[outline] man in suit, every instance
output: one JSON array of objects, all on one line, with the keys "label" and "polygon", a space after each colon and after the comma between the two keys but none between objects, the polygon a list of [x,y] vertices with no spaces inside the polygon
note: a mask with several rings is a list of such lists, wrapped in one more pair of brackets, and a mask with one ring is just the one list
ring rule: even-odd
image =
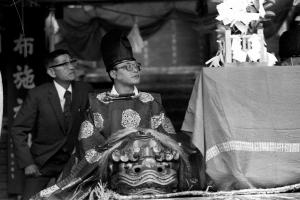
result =
[{"label": "man in suit", "polygon": [[[76,81],[75,69],[74,65],[75,61],[71,57],[68,51],[62,49],[58,49],[50,53],[47,57],[45,64],[48,75],[53,78],[53,82],[43,84],[29,91],[28,95],[13,124],[11,131],[12,136],[15,146],[15,153],[20,167],[24,168],[25,178],[25,183],[23,195],[23,199],[28,199],[33,195],[46,187],[50,180],[58,177],[66,163],[69,159],[75,146],[77,146],[77,141],[80,125],[83,120],[85,110],[88,108],[88,92],[93,89],[89,84]],[[32,144],[30,148],[26,142],[29,133],[32,133]]]}]

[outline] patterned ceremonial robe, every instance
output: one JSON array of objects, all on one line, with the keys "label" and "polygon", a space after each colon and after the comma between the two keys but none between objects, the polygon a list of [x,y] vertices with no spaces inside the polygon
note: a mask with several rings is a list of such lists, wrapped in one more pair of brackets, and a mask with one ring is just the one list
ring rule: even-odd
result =
[{"label": "patterned ceremonial robe", "polygon": [[136,95],[124,97],[111,95],[110,91],[102,93],[89,93],[90,108],[86,117],[81,126],[79,136],[79,141],[81,145],[81,149],[82,157],[79,163],[74,166],[69,175],[52,186],[42,191],[31,199],[35,200],[46,199],[85,199],[90,192],[90,188],[92,189],[97,183],[99,179],[96,171],[99,165],[98,164],[99,160],[105,151],[110,146],[107,142],[107,139],[113,134],[119,132],[123,134],[122,131],[129,132],[133,129],[151,129],[167,135],[171,137],[175,136],[175,130],[170,120],[165,113],[161,103],[160,95],[141,92],[137,93]]},{"label": "patterned ceremonial robe", "polygon": [[166,115],[163,108],[159,94],[153,94],[142,92],[137,93],[137,95],[126,97],[120,97],[112,95],[110,92],[105,92],[101,93],[96,93],[90,94],[89,101],[90,99],[90,109],[85,121],[82,123],[79,135],[79,139],[81,146],[81,154],[84,154],[88,160],[89,153],[95,146],[103,144],[109,136],[118,131],[125,128],[140,128],[153,129],[159,132],[172,136],[175,132],[174,128],[170,120]]}]

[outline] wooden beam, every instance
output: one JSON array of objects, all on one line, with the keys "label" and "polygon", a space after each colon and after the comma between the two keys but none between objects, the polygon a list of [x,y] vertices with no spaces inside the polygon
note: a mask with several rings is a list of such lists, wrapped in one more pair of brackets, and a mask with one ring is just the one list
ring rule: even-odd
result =
[{"label": "wooden beam", "polygon": [[129,3],[138,2],[142,3],[149,2],[177,2],[196,1],[194,0],[14,0],[14,2],[10,0],[0,0],[0,6],[14,6],[14,4],[19,4],[23,2],[24,2],[24,6],[28,6],[28,5],[32,6],[49,5],[49,4],[68,5],[88,4],[104,4],[110,3],[108,4],[117,3]]},{"label": "wooden beam", "polygon": [[196,1],[194,0],[34,0],[38,3],[104,3],[102,2],[109,3],[120,3],[137,2],[170,2],[187,1]]}]

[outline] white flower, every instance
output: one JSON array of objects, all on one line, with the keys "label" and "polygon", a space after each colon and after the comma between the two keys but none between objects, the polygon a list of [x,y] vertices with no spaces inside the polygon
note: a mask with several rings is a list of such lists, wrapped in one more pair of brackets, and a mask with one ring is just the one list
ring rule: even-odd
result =
[{"label": "white flower", "polygon": [[131,109],[126,109],[128,110],[123,111],[122,115],[122,119],[121,124],[124,128],[137,128],[139,126],[141,119],[141,118],[137,112]]},{"label": "white flower", "polygon": [[90,121],[86,120],[83,122],[82,123],[80,129],[79,140],[86,138],[87,138],[93,135],[94,129],[93,125]]},{"label": "white flower", "polygon": [[144,92],[140,92],[139,95],[139,100],[143,102],[144,103],[146,103],[154,100],[154,97],[149,93]]},{"label": "white flower", "polygon": [[86,151],[85,154],[85,158],[89,164],[90,162],[91,164],[96,162],[99,161],[102,155],[101,153],[100,153],[94,149],[90,149]]},{"label": "white flower", "polygon": [[94,123],[96,128],[103,129],[104,125],[102,124],[104,124],[104,120],[101,114],[99,113],[93,113]]}]

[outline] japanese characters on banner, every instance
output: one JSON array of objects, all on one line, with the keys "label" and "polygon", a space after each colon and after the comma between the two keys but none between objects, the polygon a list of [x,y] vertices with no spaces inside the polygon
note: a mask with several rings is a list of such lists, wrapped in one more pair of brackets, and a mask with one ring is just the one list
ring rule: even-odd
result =
[{"label": "japanese characters on banner", "polygon": [[[17,64],[15,73],[13,73],[14,83],[16,87],[17,91],[23,88],[27,90],[27,89],[31,89],[35,87],[34,78],[33,68],[27,65],[28,64],[21,65],[23,64]],[[20,32],[19,38],[18,38],[14,40],[15,46],[12,50],[23,57],[25,61],[27,57],[33,54],[33,52],[34,38],[30,37],[25,37],[25,35],[21,33]],[[14,114],[17,114],[18,109],[16,109]],[[19,108],[20,105],[16,106]]]},{"label": "japanese characters on banner", "polygon": [[[2,36],[2,62],[4,62],[6,78],[7,80],[7,102],[8,126],[11,127],[13,120],[16,116],[29,90],[48,80],[45,69],[43,65],[43,60],[46,50],[45,43],[44,22],[47,11],[40,8],[24,8],[23,28],[22,23],[18,18],[15,10],[6,9],[4,15],[7,20]],[[18,167],[13,149],[14,147],[11,137],[8,137],[8,192],[14,194],[20,194],[22,191],[23,174],[23,170]]]}]

